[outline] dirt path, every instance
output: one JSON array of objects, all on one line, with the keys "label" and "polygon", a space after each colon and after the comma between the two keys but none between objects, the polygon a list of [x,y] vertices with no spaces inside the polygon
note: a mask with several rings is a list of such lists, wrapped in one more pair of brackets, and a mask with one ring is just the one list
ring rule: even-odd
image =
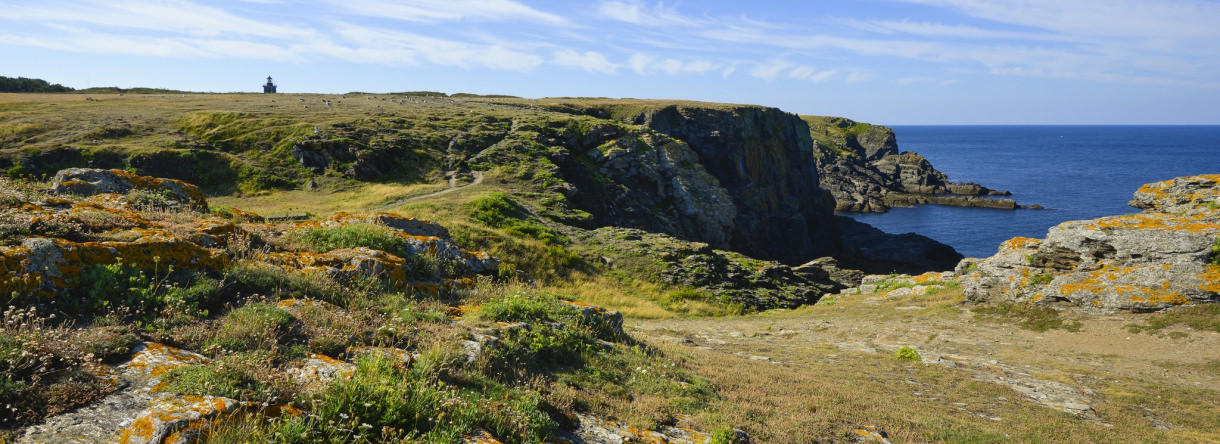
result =
[{"label": "dirt path", "polygon": [[465,185],[458,185],[458,183],[456,175],[451,176],[449,180],[449,187],[443,190],[423,195],[398,199],[376,208],[375,211],[385,211],[397,206],[410,202],[427,199],[481,184],[484,180],[484,176],[483,172],[477,171],[472,172],[473,181]]}]

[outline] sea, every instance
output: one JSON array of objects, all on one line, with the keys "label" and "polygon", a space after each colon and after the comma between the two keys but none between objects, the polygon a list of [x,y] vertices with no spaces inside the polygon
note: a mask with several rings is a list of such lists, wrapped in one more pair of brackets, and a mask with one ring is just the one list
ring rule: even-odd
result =
[{"label": "sea", "polygon": [[1220,126],[894,126],[899,150],[920,153],[954,182],[975,182],[990,188],[1010,191],[1019,204],[1039,204],[1046,209],[1003,210],[926,205],[909,208],[894,208],[883,214],[843,213],[890,233],[918,233],[952,246],[967,257],[986,257],[995,254],[1001,242],[1017,236],[1044,238],[1049,228],[1063,222],[1138,212],[1126,204],[1142,184],[1183,176],[1202,174],[1220,174]]}]

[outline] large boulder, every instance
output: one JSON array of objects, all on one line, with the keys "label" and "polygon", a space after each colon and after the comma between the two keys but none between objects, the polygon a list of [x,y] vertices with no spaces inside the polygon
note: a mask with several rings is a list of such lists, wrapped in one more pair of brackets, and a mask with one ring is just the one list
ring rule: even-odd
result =
[{"label": "large boulder", "polygon": [[1045,304],[1058,301],[1097,311],[1151,311],[1177,305],[1220,301],[1220,188],[1220,174],[1179,178],[1145,185],[1136,192],[1132,205],[1145,210],[1140,213],[1064,223],[1050,229],[1045,239],[1016,238],[1003,243],[996,255],[982,260],[966,259],[957,269],[964,274],[962,282],[967,301],[997,301]]}]

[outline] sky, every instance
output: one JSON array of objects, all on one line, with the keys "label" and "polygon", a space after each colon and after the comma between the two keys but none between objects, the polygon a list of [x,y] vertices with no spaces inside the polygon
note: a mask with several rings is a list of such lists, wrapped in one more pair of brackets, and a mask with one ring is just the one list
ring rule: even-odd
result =
[{"label": "sky", "polygon": [[643,0],[198,0],[0,0],[0,76],[38,78],[72,87],[137,86],[212,92],[259,92],[267,76],[272,75],[281,93],[318,93],[428,91],[544,97],[593,97],[679,99],[766,105],[801,114],[831,115],[880,124],[1220,124],[1220,0],[756,0],[647,1]]}]

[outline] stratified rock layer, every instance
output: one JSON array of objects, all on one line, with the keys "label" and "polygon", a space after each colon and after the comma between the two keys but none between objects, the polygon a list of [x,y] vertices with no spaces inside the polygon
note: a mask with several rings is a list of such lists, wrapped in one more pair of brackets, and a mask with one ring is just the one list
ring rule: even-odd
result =
[{"label": "stratified rock layer", "polygon": [[958,267],[967,300],[1046,303],[1059,301],[1094,310],[1152,311],[1178,305],[1220,301],[1220,209],[1220,174],[1177,178],[1145,185],[1137,191],[1131,205],[1145,210],[1139,213],[1064,223],[1050,229],[1045,239],[1015,238],[1005,242],[996,255],[986,259],[966,259]]}]

